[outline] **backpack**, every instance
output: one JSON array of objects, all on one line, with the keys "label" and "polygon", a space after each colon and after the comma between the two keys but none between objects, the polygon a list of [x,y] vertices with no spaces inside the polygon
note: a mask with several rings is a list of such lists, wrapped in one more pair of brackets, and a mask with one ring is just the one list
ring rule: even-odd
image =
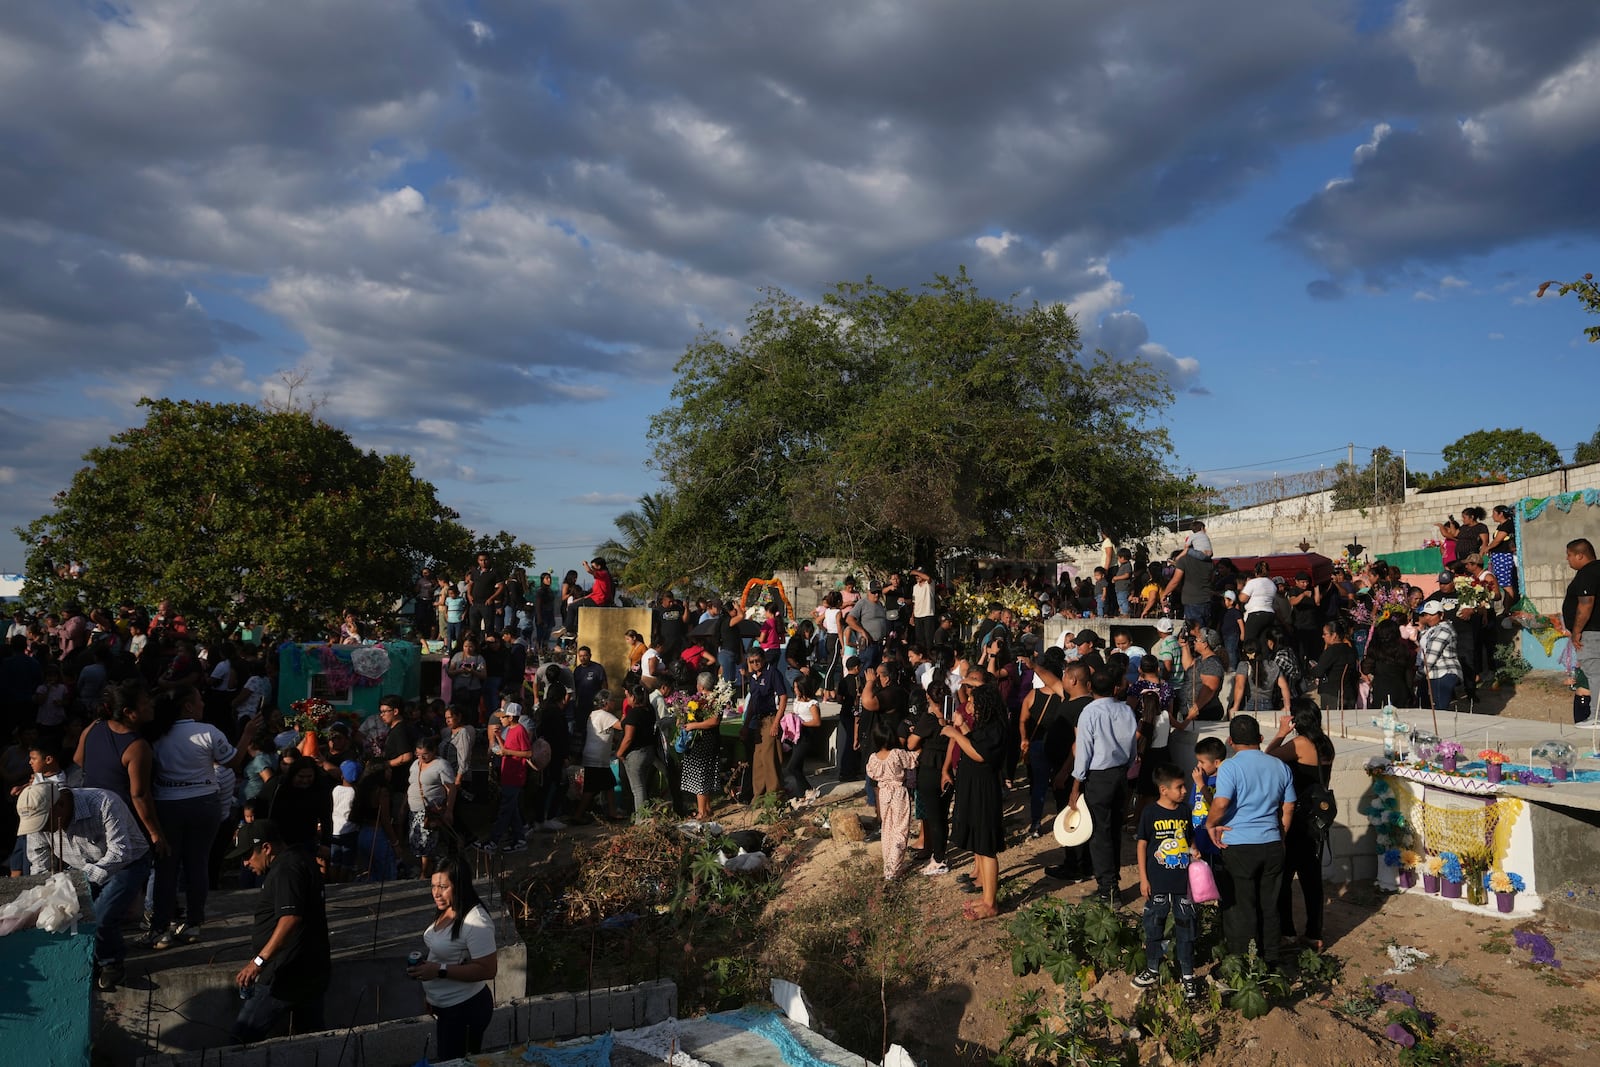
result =
[{"label": "backpack", "polygon": [[1312,841],[1320,854],[1326,847],[1333,828],[1337,822],[1338,806],[1336,798],[1330,787],[1322,782],[1319,774],[1318,780],[1299,792],[1299,803],[1296,807],[1302,807],[1306,813],[1306,825]]}]

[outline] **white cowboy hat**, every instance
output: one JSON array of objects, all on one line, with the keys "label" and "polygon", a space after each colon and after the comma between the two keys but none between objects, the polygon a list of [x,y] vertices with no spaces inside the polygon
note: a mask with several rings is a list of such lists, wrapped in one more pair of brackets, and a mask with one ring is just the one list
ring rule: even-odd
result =
[{"label": "white cowboy hat", "polygon": [[1080,796],[1076,807],[1062,809],[1058,814],[1053,825],[1053,835],[1057,843],[1065,847],[1071,847],[1088,842],[1094,826],[1085,800]]}]

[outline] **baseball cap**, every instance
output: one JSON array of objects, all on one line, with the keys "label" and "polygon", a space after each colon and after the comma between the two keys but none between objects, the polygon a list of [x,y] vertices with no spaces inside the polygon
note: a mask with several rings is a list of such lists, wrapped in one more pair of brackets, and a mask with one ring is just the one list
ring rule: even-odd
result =
[{"label": "baseball cap", "polygon": [[869,583],[868,588],[868,592],[873,593],[881,593],[883,589],[883,585],[881,582],[874,580]]},{"label": "baseball cap", "polygon": [[1419,609],[1419,613],[1424,615],[1435,614],[1442,614],[1443,610],[1441,603],[1437,600],[1429,600]]},{"label": "baseball cap", "polygon": [[1446,584],[1455,581],[1456,577],[1453,572],[1446,570],[1439,573],[1437,580],[1438,584]]},{"label": "baseball cap", "polygon": [[1169,634],[1173,632],[1174,628],[1174,624],[1172,618],[1162,617],[1157,620],[1155,624],[1157,630],[1162,633]]},{"label": "baseball cap", "polygon": [[352,783],[356,782],[359,778],[361,771],[361,766],[359,762],[354,760],[347,760],[340,764],[340,772],[344,781]]},{"label": "baseball cap", "polygon": [[46,830],[51,810],[57,797],[58,785],[52,782],[32,782],[18,795],[17,808],[19,819],[17,834],[21,836]]},{"label": "baseball cap", "polygon": [[1225,590],[1223,593],[1224,600],[1228,601],[1232,601],[1236,600],[1236,593],[1232,590]]},{"label": "baseball cap", "polygon": [[1208,627],[1198,630],[1201,639],[1205,642],[1207,646],[1213,649],[1218,649],[1222,647],[1222,641],[1219,633],[1215,628]]},{"label": "baseball cap", "polygon": [[285,843],[281,831],[272,819],[258,819],[250,822],[242,824],[235,838],[234,847],[226,853],[225,858],[228,862],[237,862],[249,856],[259,844],[268,843],[281,846]]},{"label": "baseball cap", "polygon": [[1095,631],[1086,629],[1078,632],[1074,640],[1074,644],[1090,643],[1094,648],[1104,647],[1104,641]]}]

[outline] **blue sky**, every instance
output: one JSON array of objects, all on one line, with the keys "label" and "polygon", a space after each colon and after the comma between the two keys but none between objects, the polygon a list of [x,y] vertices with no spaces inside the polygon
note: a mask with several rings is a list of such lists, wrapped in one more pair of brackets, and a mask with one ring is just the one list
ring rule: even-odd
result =
[{"label": "blue sky", "polygon": [[[1585,385],[1595,363],[1575,301],[1531,298],[1537,285],[1600,267],[1600,4],[1489,0],[954,3],[675,5],[617,0],[557,2],[132,0],[111,6],[24,0],[0,13],[0,369],[0,526],[40,515],[89,449],[134,421],[141,394],[259,402],[295,372],[329,418],[369,448],[406,451],[473,527],[511,530],[539,547],[539,565],[567,569],[610,533],[610,518],[655,485],[645,427],[668,400],[673,364],[700,327],[735,331],[765,285],[810,298],[844,279],[915,285],[964,265],[987,293],[1070,304],[1090,346],[1156,363],[1178,396],[1166,418],[1179,465],[1223,485],[1338,461],[1345,443],[1405,449],[1424,470],[1462,433],[1502,425],[1538,430],[1567,452],[1600,422]],[[0,571],[20,565],[22,545],[0,537]]]}]

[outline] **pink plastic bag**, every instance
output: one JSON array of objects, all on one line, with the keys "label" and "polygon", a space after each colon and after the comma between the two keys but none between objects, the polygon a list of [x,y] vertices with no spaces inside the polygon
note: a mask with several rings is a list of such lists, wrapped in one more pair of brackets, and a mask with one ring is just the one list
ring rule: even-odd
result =
[{"label": "pink plastic bag", "polygon": [[1211,866],[1204,859],[1192,858],[1188,867],[1190,898],[1193,903],[1209,903],[1219,900],[1219,893]]}]

